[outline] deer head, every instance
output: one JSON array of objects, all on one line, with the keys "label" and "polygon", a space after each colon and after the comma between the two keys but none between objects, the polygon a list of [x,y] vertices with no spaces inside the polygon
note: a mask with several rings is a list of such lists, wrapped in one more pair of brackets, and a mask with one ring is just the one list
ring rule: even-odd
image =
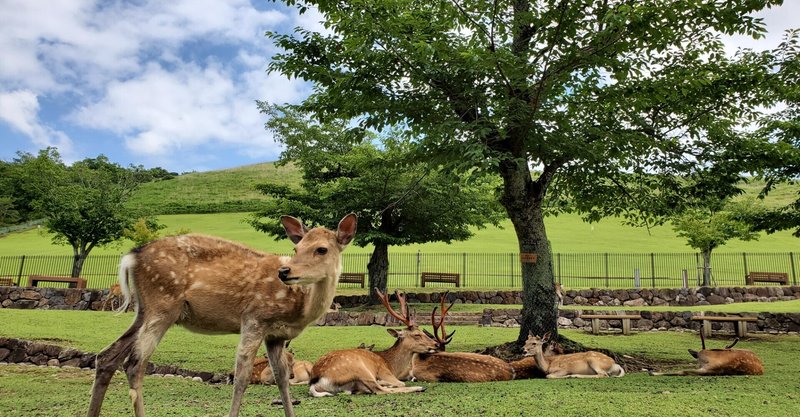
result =
[{"label": "deer head", "polygon": [[280,220],[289,238],[295,245],[295,254],[282,266],[278,270],[278,277],[286,284],[296,284],[303,285],[312,284],[329,279],[330,271],[335,271],[336,275],[340,274],[341,264],[340,253],[352,240],[356,232],[357,222],[355,214],[349,214],[340,221],[336,232],[320,228],[316,228],[309,232],[299,219],[289,216],[282,216]]}]

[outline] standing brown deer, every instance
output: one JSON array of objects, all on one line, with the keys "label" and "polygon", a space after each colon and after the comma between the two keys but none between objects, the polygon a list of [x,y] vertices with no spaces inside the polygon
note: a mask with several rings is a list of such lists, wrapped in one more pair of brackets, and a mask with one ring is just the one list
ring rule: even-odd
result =
[{"label": "standing brown deer", "polygon": [[729,345],[722,349],[706,349],[703,332],[700,331],[702,350],[699,352],[688,348],[689,353],[698,360],[699,369],[668,372],[658,372],[648,371],[651,376],[691,376],[695,375],[702,376],[745,375],[762,375],[764,371],[763,365],[761,361],[752,351],[743,349],[731,349],[740,340],[737,338]]},{"label": "standing brown deer", "polygon": [[440,298],[441,308],[441,318],[438,323],[435,318],[437,307],[431,312],[431,318],[434,334],[425,333],[437,341],[437,346],[440,352],[433,354],[427,354],[421,353],[414,358],[412,370],[412,375],[415,380],[430,382],[478,382],[505,381],[514,379],[514,370],[510,364],[498,358],[488,355],[463,352],[445,352],[445,347],[452,339],[454,332],[447,335],[444,322],[447,313],[454,303],[445,308],[445,300],[447,293]]},{"label": "standing brown deer", "polygon": [[591,351],[546,357],[543,353],[543,346],[549,339],[551,333],[547,333],[543,338],[530,334],[524,346],[524,350],[527,356],[533,356],[539,368],[546,373],[546,377],[550,379],[557,378],[583,378],[622,377],[625,373],[624,369],[610,357],[599,352]]},{"label": "standing brown deer", "polygon": [[383,304],[391,315],[407,327],[403,330],[387,329],[390,335],[397,339],[393,346],[384,351],[376,352],[362,348],[334,351],[323,356],[315,363],[312,372],[309,391],[312,396],[318,397],[334,395],[339,392],[354,394],[360,393],[375,394],[406,393],[424,391],[424,387],[416,386],[406,386],[402,381],[410,378],[412,358],[418,353],[429,353],[436,352],[436,343],[419,330],[412,316],[409,312],[405,299],[400,293],[396,293],[402,314],[395,311],[389,303],[387,295],[376,290]]},{"label": "standing brown deer", "polygon": [[171,325],[180,324],[190,330],[206,333],[241,333],[236,362],[233,395],[229,417],[238,417],[243,394],[249,383],[254,359],[261,343],[265,343],[269,360],[274,366],[286,416],[295,416],[288,388],[288,372],[281,361],[285,342],[298,336],[306,326],[319,318],[331,304],[341,270],[341,253],[354,237],[357,223],[356,216],[350,213],[341,220],[336,232],[323,228],[306,229],[299,220],[289,216],[280,217],[289,239],[295,244],[295,255],[290,258],[260,252],[226,240],[198,235],[173,236],[154,241],[134,250],[122,258],[119,279],[125,300],[120,310],[124,311],[134,295],[136,299],[136,317],[130,329],[97,356],[97,370],[88,412],[88,417],[97,417],[113,374],[123,362],[129,385],[129,394],[137,417],[145,416],[142,394],[143,375],[149,359],[164,334]]}]

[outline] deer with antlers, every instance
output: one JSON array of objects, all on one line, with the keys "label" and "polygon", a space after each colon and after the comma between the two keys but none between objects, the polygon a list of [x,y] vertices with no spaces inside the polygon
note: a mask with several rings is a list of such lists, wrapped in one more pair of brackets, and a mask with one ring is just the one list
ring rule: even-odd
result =
[{"label": "deer with antlers", "polygon": [[388,333],[397,339],[392,347],[384,351],[373,351],[362,348],[349,349],[330,352],[319,359],[313,366],[309,390],[310,394],[315,397],[330,396],[340,392],[351,394],[381,394],[417,392],[424,391],[424,387],[416,386],[407,386],[401,381],[410,379],[412,358],[418,353],[436,353],[436,343],[418,329],[413,317],[410,313],[404,296],[396,291],[401,313],[394,310],[389,303],[388,296],[376,289],[378,296],[390,315],[406,326],[404,330],[387,329]]},{"label": "deer with antlers", "polygon": [[439,352],[434,354],[419,353],[414,359],[412,369],[412,375],[415,380],[429,382],[478,382],[505,381],[514,379],[514,370],[510,364],[498,358],[488,355],[463,352],[445,352],[446,346],[451,341],[455,331],[447,334],[445,327],[445,316],[454,303],[445,308],[446,293],[440,297],[441,311],[441,317],[438,323],[435,316],[438,306],[434,308],[431,314],[431,318],[434,334],[424,331],[428,336],[436,341]]},{"label": "deer with antlers", "polygon": [[119,281],[125,300],[120,310],[124,311],[135,296],[136,316],[131,328],[96,357],[96,373],[88,413],[88,417],[97,417],[110,382],[116,370],[123,364],[128,379],[130,396],[136,417],[145,416],[142,392],[143,377],[149,359],[165,332],[174,324],[182,325],[190,330],[206,333],[240,333],[235,372],[233,394],[229,417],[238,417],[243,394],[249,383],[254,359],[261,343],[266,344],[269,361],[274,367],[285,416],[295,416],[289,393],[289,373],[282,360],[285,342],[298,336],[306,326],[318,319],[332,303],[341,269],[341,253],[354,237],[357,223],[356,216],[350,213],[340,221],[336,232],[320,227],[309,230],[297,219],[284,215],[280,220],[289,238],[295,246],[295,254],[290,258],[260,252],[226,240],[200,235],[181,235],[156,240],[134,250],[121,259]]},{"label": "deer with antlers", "polygon": [[546,378],[585,378],[622,377],[625,373],[624,369],[610,357],[602,353],[594,351],[583,352],[547,357],[543,354],[543,345],[549,341],[550,333],[547,333],[543,338],[530,334],[524,346],[525,356],[533,356],[538,367],[546,374]]},{"label": "deer with antlers", "polygon": [[744,349],[731,349],[740,340],[737,338],[729,345],[722,349],[713,349],[707,350],[705,344],[705,340],[702,330],[700,333],[702,350],[699,352],[688,348],[689,353],[698,360],[699,369],[687,370],[668,372],[657,372],[649,371],[650,376],[713,376],[736,375],[762,375],[764,371],[763,364],[759,358],[752,351]]}]

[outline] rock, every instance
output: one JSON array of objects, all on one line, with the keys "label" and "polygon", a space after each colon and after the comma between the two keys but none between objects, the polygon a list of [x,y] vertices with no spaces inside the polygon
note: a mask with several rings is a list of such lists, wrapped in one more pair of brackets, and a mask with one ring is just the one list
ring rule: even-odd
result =
[{"label": "rock", "polygon": [[51,359],[47,361],[47,366],[56,367],[60,365],[60,363],[58,359]]},{"label": "rock", "polygon": [[645,319],[641,319],[639,320],[638,321],[638,328],[641,330],[651,330],[653,327],[653,322],[650,320]]},{"label": "rock", "polygon": [[623,305],[626,306],[642,306],[646,305],[646,303],[645,299],[641,298],[638,298],[630,300],[624,302]]},{"label": "rock", "polygon": [[571,327],[573,323],[571,320],[565,317],[559,317],[557,320],[557,325],[560,327]]},{"label": "rock", "polygon": [[579,296],[574,297],[574,300],[575,304],[581,305],[585,305],[588,303],[588,299],[584,297],[579,295]]},{"label": "rock", "polygon": [[710,295],[705,298],[707,302],[713,305],[725,304],[725,298],[719,295],[713,294]]}]

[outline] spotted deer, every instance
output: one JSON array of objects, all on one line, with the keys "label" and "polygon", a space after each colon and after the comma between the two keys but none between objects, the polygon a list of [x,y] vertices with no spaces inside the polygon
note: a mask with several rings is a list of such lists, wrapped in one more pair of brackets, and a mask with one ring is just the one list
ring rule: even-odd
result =
[{"label": "spotted deer", "polygon": [[[545,378],[546,374],[538,366],[534,357],[529,356],[510,362],[509,363],[514,371],[514,380],[524,379]],[[563,348],[556,341],[551,341],[544,352],[544,356],[547,358],[557,355],[561,355],[565,353]]]},{"label": "spotted deer", "polygon": [[412,357],[419,353],[436,353],[436,342],[420,331],[408,309],[404,295],[397,292],[401,313],[396,312],[389,303],[388,296],[376,290],[382,303],[390,315],[406,326],[404,330],[387,329],[388,333],[397,339],[392,347],[384,351],[373,351],[362,348],[349,349],[330,352],[319,359],[313,366],[309,390],[310,394],[315,397],[330,396],[340,392],[351,394],[384,394],[417,392],[424,391],[424,387],[416,386],[407,386],[401,381],[410,379]]},{"label": "spotted deer", "polygon": [[[295,360],[294,355],[285,350],[284,359],[286,369],[290,370],[289,381],[289,385],[300,385],[307,384],[310,378],[311,369],[313,365],[311,362],[303,360]],[[257,384],[272,385],[276,383],[273,371],[267,358],[258,358],[254,361],[251,379],[251,384]]]},{"label": "spotted deer", "polygon": [[543,345],[548,342],[551,333],[547,333],[543,338],[530,334],[524,346],[525,355],[534,357],[538,367],[545,373],[547,379],[564,378],[585,378],[622,377],[625,373],[624,369],[610,357],[602,353],[594,351],[583,352],[547,357],[543,354]]},{"label": "spotted deer", "polygon": [[136,417],[143,417],[145,413],[142,391],[143,376],[149,359],[164,334],[171,325],[178,324],[190,330],[205,333],[241,333],[237,351],[233,394],[229,417],[238,417],[243,395],[249,383],[254,359],[262,342],[266,344],[269,361],[274,365],[285,416],[295,416],[289,393],[289,373],[281,361],[285,342],[298,336],[306,326],[318,319],[331,304],[341,270],[341,253],[354,237],[357,223],[356,215],[349,214],[340,221],[336,231],[321,228],[307,229],[299,220],[289,216],[283,216],[280,220],[289,238],[295,246],[294,257],[282,257],[257,251],[239,244],[217,238],[199,235],[172,236],[154,241],[136,249],[122,258],[119,273],[119,281],[125,300],[120,310],[124,311],[135,298],[136,314],[133,324],[125,333],[97,356],[95,380],[87,416],[97,417],[112,377],[123,362],[129,385],[129,393]]},{"label": "spotted deer", "polygon": [[445,327],[445,316],[454,303],[451,303],[449,307],[445,307],[446,292],[440,299],[441,307],[441,318],[437,324],[436,315],[437,307],[431,312],[431,318],[434,334],[426,333],[427,335],[437,341],[438,352],[434,354],[421,353],[415,356],[412,368],[412,375],[415,380],[429,382],[478,382],[505,381],[514,379],[514,370],[510,364],[496,357],[481,354],[464,352],[445,352],[446,346],[451,341],[455,331],[447,334]]},{"label": "spotted deer", "polygon": [[688,348],[689,353],[698,360],[699,369],[665,372],[658,372],[648,371],[651,376],[692,376],[696,375],[701,376],[749,375],[762,375],[764,371],[763,364],[759,358],[752,351],[743,349],[732,349],[739,339],[737,338],[729,345],[722,349],[706,349],[704,336],[702,330],[700,333],[702,350],[699,352]]}]

